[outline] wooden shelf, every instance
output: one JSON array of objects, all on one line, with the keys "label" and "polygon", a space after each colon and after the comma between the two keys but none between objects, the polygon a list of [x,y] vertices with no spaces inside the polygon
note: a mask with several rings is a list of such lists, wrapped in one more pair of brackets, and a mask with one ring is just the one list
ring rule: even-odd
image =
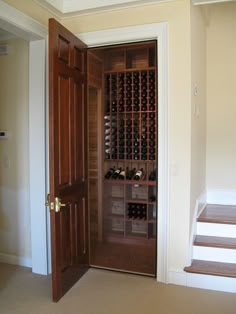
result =
[{"label": "wooden shelf", "polygon": [[143,181],[129,180],[121,180],[117,179],[117,180],[108,179],[104,179],[104,183],[107,184],[128,185],[137,185],[137,184],[141,186],[142,185],[152,186],[156,186],[156,181],[147,181],[141,180]]}]

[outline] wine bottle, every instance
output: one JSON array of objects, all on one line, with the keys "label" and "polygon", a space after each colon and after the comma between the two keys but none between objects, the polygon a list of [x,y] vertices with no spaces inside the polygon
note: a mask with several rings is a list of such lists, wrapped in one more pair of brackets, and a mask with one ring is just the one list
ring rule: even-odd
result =
[{"label": "wine bottle", "polygon": [[147,72],[146,71],[142,71],[141,74],[142,77],[147,77]]},{"label": "wine bottle", "polygon": [[154,90],[150,90],[149,92],[149,96],[150,98],[154,98],[155,96],[155,91]]},{"label": "wine bottle", "polygon": [[119,108],[119,112],[124,112],[125,110],[124,106],[120,105]]},{"label": "wine bottle", "polygon": [[140,127],[136,126],[134,128],[134,133],[139,133],[139,128]]},{"label": "wine bottle", "polygon": [[156,196],[155,195],[151,195],[149,198],[149,201],[154,202],[156,201]]},{"label": "wine bottle", "polygon": [[156,170],[155,170],[151,171],[151,172],[149,176],[149,180],[151,181],[155,181],[156,179]]},{"label": "wine bottle", "polygon": [[128,203],[128,218],[131,219],[132,217],[132,207],[130,203]]},{"label": "wine bottle", "polygon": [[136,172],[133,178],[133,180],[142,180],[144,176],[144,171],[142,167],[141,169]]},{"label": "wine bottle", "polygon": [[126,147],[126,152],[129,154],[133,153],[132,152],[132,147]]},{"label": "wine bottle", "polygon": [[117,179],[122,169],[120,168],[119,168],[115,170],[112,176],[112,179],[115,179],[113,180]]},{"label": "wine bottle", "polygon": [[106,120],[110,121],[111,120],[111,116],[109,115],[105,115],[104,118],[104,120]]},{"label": "wine bottle", "polygon": [[117,158],[117,153],[113,153],[111,156],[111,160],[112,159],[116,160]]},{"label": "wine bottle", "polygon": [[155,154],[150,154],[149,156],[149,160],[155,160]]},{"label": "wine bottle", "polygon": [[155,120],[155,113],[149,113],[149,118]]},{"label": "wine bottle", "polygon": [[139,88],[138,81],[135,80],[134,83],[135,84],[133,88],[134,90],[134,97],[139,97]]},{"label": "wine bottle", "polygon": [[103,125],[105,125],[105,128],[109,128],[111,126],[116,127],[117,125],[116,121],[111,121],[113,122],[108,121],[110,122],[107,122]]},{"label": "wine bottle", "polygon": [[136,168],[131,169],[129,172],[128,172],[126,176],[127,180],[132,180],[134,175],[135,175],[136,171]]},{"label": "wine bottle", "polygon": [[125,144],[124,139],[120,139],[119,142],[119,146],[124,146],[124,142]]},{"label": "wine bottle", "polygon": [[147,205],[145,204],[143,204],[141,205],[142,219],[146,220],[147,216],[146,214],[147,212]]},{"label": "wine bottle", "polygon": [[124,73],[120,72],[119,75],[119,79],[123,79],[124,77]]},{"label": "wine bottle", "polygon": [[111,178],[115,171],[115,167],[112,167],[106,172],[105,177],[106,179],[110,179]]},{"label": "wine bottle", "polygon": [[155,140],[155,134],[153,133],[149,133],[149,139],[151,140]]},{"label": "wine bottle", "polygon": [[142,111],[147,111],[147,105],[145,104],[143,104],[141,108]]},{"label": "wine bottle", "polygon": [[150,147],[149,150],[150,155],[151,154],[155,154],[155,148],[154,147]]},{"label": "wine bottle", "polygon": [[149,110],[151,111],[155,111],[155,105],[151,104],[149,106]]},{"label": "wine bottle", "polygon": [[141,146],[147,146],[147,139],[142,139],[141,142]]},{"label": "wine bottle", "polygon": [[125,174],[126,174],[124,169],[122,170],[121,171],[118,176],[119,181],[120,180],[124,180],[125,178]]},{"label": "wine bottle", "polygon": [[[143,153],[147,153],[147,147],[142,145],[141,152]],[[149,150],[150,152],[150,149]]]},{"label": "wine bottle", "polygon": [[149,147],[155,147],[155,141],[153,140],[149,140]]},{"label": "wine bottle", "polygon": [[131,207],[132,219],[136,219],[137,217],[136,204],[132,204]]}]

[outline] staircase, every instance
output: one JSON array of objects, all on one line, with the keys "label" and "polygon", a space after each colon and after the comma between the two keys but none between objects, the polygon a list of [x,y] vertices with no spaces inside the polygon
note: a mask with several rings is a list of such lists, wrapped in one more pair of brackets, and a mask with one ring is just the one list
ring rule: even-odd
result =
[{"label": "staircase", "polygon": [[192,275],[187,279],[192,283],[191,286],[202,287],[209,289],[220,290],[232,292],[236,292],[236,206],[220,205],[216,205],[208,204],[198,218],[197,221],[197,232],[193,245],[193,258],[191,266],[185,267],[184,270]]}]

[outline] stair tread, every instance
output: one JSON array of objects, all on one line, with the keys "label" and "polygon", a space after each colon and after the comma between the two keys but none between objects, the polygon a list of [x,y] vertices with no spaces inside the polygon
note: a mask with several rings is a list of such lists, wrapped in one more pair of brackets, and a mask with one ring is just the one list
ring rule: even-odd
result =
[{"label": "stair tread", "polygon": [[221,223],[222,224],[236,224],[236,206],[232,205],[222,205],[208,204],[200,215],[197,220],[199,222]]},{"label": "stair tread", "polygon": [[227,263],[217,262],[198,260],[193,260],[191,266],[186,267],[185,266],[184,271],[192,273],[204,274],[228,277],[232,277],[236,278],[236,264],[232,263]]},{"label": "stair tread", "polygon": [[236,238],[221,237],[211,236],[198,235],[195,237],[194,244],[196,246],[203,246],[212,247],[223,248],[232,249],[236,249]]}]

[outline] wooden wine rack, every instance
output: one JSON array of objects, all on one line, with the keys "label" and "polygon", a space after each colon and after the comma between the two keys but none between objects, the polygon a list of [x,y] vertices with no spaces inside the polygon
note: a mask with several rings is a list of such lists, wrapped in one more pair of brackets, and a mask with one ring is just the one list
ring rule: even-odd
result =
[{"label": "wooden wine rack", "polygon": [[[116,269],[155,276],[156,266],[157,210],[158,197],[157,193],[157,145],[158,141],[157,132],[158,97],[157,92],[156,41],[91,49],[94,55],[90,56],[89,69],[89,78],[91,89],[89,100],[88,116],[89,150],[89,180],[90,234],[90,255],[91,265],[112,269]],[[105,179],[105,175],[111,167],[124,169],[127,174],[127,169],[143,169],[143,175],[140,180],[128,179]],[[156,175],[151,177],[151,173]]]},{"label": "wooden wine rack", "polygon": [[[107,52],[107,58],[108,60],[104,77],[104,174],[108,171],[111,166],[124,169],[130,168],[143,169],[144,175],[141,181],[112,179],[104,180],[104,202],[106,208],[104,221],[105,225],[106,235],[108,239],[124,242],[135,242],[144,240],[149,242],[156,239],[156,210],[157,204],[156,185],[156,181],[150,181],[149,178],[150,173],[156,170],[157,144],[157,79],[155,63],[155,52],[154,45],[148,44],[147,46],[135,47],[128,49],[119,49]],[[140,211],[140,206],[145,206],[146,210],[144,214],[130,216],[130,208],[135,206]]]}]

